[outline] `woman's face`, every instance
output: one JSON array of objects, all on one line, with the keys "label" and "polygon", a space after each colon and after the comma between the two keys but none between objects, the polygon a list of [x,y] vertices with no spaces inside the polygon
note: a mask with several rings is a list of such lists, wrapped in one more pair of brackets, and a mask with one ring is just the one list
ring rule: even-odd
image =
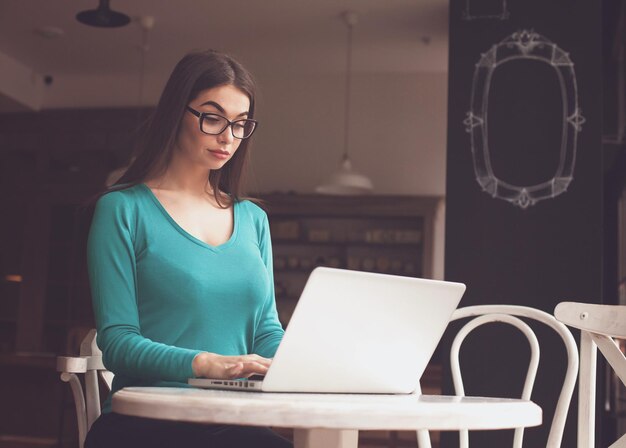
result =
[{"label": "woman's face", "polygon": [[[231,125],[227,127],[224,131],[217,135],[209,135],[202,132],[199,125],[199,118],[191,112],[187,110],[184,115],[177,141],[178,154],[196,166],[201,166],[210,170],[216,170],[222,168],[232,157],[242,141],[233,137]],[[232,85],[223,85],[201,91],[196,98],[187,105],[198,112],[216,114],[226,118],[231,121],[248,118],[250,103],[248,96],[241,90]]]}]

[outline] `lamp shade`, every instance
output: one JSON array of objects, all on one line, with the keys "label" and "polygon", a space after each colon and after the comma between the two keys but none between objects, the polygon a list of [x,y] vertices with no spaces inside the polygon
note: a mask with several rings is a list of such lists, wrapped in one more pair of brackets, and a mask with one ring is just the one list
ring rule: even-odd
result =
[{"label": "lamp shade", "polygon": [[366,194],[371,192],[373,188],[371,180],[367,177],[353,170],[352,164],[348,156],[349,142],[350,106],[351,81],[352,67],[352,33],[354,25],[357,23],[358,16],[356,12],[352,11],[344,11],[340,15],[347,27],[348,32],[347,37],[346,72],[345,106],[344,127],[344,147],[343,158],[339,170],[334,173],[327,182],[317,187],[316,191],[323,194],[350,195]]},{"label": "lamp shade", "polygon": [[319,193],[341,195],[355,195],[372,193],[373,185],[370,179],[364,175],[353,170],[351,160],[345,155],[339,169],[333,173],[327,182],[317,187],[316,190]]}]

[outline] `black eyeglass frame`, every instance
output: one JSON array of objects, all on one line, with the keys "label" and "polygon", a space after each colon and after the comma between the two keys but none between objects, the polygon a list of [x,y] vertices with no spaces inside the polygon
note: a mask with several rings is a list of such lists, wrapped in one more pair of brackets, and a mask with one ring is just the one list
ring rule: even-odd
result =
[{"label": "black eyeglass frame", "polygon": [[[199,126],[200,131],[205,134],[210,135],[220,135],[230,126],[231,133],[234,138],[241,140],[251,137],[258,127],[259,123],[253,119],[240,119],[231,121],[227,118],[219,114],[213,113],[200,112],[196,110],[189,106],[186,106],[186,109],[198,118]],[[202,125],[203,121],[206,116],[215,116],[224,119],[227,123],[220,131],[215,133],[211,133],[204,131]],[[238,137],[234,134],[234,130],[232,125],[242,121],[253,122],[254,126],[252,132],[248,136],[244,137]]]}]

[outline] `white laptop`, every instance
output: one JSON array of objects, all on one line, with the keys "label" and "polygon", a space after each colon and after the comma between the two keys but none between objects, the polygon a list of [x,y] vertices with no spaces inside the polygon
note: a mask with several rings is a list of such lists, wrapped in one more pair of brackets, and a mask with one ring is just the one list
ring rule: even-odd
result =
[{"label": "white laptop", "polygon": [[414,391],[465,290],[465,284],[374,273],[319,267],[311,273],[268,372],[262,380],[227,380],[196,378],[187,380],[189,384],[196,387],[271,392],[348,393],[369,393],[406,394]]}]

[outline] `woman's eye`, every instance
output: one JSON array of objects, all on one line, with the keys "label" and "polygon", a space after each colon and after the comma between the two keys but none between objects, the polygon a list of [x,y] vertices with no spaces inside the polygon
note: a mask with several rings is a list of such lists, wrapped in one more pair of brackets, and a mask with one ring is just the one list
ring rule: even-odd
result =
[{"label": "woman's eye", "polygon": [[210,123],[219,123],[221,120],[221,118],[219,117],[207,115],[205,115],[204,120]]}]

